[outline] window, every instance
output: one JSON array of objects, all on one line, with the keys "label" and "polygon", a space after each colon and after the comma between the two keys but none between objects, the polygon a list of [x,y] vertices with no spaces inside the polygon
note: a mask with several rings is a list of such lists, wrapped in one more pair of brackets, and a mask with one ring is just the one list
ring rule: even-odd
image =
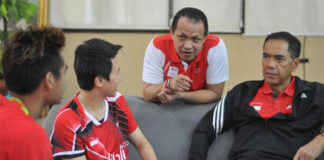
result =
[{"label": "window", "polygon": [[65,29],[97,29],[132,30],[169,30],[170,16],[174,15],[180,9],[187,6],[199,8],[207,15],[209,23],[210,32],[232,32],[239,33],[241,32],[242,4],[242,0],[50,0],[50,15],[49,20],[52,25]]}]

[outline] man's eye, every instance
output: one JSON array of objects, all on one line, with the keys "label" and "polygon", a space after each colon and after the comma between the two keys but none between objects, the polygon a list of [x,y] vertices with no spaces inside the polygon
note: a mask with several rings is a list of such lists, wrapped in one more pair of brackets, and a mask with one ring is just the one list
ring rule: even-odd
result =
[{"label": "man's eye", "polygon": [[194,38],[192,39],[194,42],[198,42],[199,40],[199,38]]},{"label": "man's eye", "polygon": [[178,37],[183,40],[184,38],[185,40],[185,36],[181,35]]}]

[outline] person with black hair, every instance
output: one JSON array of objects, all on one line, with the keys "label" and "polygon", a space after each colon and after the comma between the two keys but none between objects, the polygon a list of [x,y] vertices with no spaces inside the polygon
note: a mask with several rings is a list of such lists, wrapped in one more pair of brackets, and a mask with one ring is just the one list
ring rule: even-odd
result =
[{"label": "person with black hair", "polygon": [[0,159],[7,160],[29,159],[32,160],[48,160],[52,159],[52,152],[50,143],[46,131],[34,120],[39,117],[43,108],[49,105],[60,103],[65,87],[65,75],[67,67],[60,53],[61,49],[65,44],[65,37],[63,33],[60,29],[49,27],[41,28],[31,27],[26,30],[17,31],[14,35],[4,47],[2,63],[4,72],[4,77],[8,93],[6,96],[0,95]]},{"label": "person with black hair", "polygon": [[144,59],[143,73],[142,77],[143,81],[143,95],[145,101],[167,103],[174,100],[178,100],[193,103],[204,103],[215,102],[221,98],[225,83],[228,79],[228,63],[226,47],[223,41],[220,37],[208,33],[208,24],[206,15],[200,10],[195,8],[188,7],[180,10],[175,16],[172,23],[169,34],[157,36],[151,41],[147,47]]},{"label": "person with black hair", "polygon": [[197,160],[206,159],[209,147],[218,135],[230,129],[234,129],[234,143],[230,151],[228,156],[230,160],[238,159],[287,160],[313,160],[317,158],[324,148],[324,85],[316,82],[309,82],[292,75],[297,68],[300,62],[299,58],[301,46],[299,40],[288,32],[276,32],[267,36],[264,42],[262,62],[262,71],[264,80],[260,81],[250,81],[244,82],[236,86],[221,99],[212,110],[208,112],[200,122],[194,132],[192,139],[189,156],[191,160]]},{"label": "person with black hair", "polygon": [[117,87],[121,79],[119,72],[118,62],[116,55],[122,46],[110,43],[104,40],[94,38],[89,40],[78,46],[75,52],[74,67],[78,83],[81,91],[77,93],[75,97],[65,104],[60,110],[55,118],[53,130],[50,137],[53,147],[53,155],[54,159],[71,159],[104,160],[111,159],[128,160],[128,150],[129,142],[133,143],[143,160],[156,160],[156,155],[151,145],[145,137],[138,126],[124,97],[117,91]]}]

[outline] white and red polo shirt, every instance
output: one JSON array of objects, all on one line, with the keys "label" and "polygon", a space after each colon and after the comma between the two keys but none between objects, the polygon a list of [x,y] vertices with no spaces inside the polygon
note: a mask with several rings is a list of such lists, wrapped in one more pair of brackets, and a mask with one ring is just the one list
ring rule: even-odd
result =
[{"label": "white and red polo shirt", "polygon": [[197,90],[206,88],[206,84],[218,84],[224,82],[228,80],[228,64],[227,53],[226,48],[224,43],[218,36],[214,35],[208,34],[203,45],[202,50],[198,54],[196,58],[189,64],[181,60],[175,50],[171,34],[167,34],[165,35],[157,36],[150,42],[146,50],[145,56],[144,58],[143,75],[142,77],[144,82],[154,84],[159,84],[166,80],[179,74],[183,74],[189,76],[193,81],[190,90]]}]

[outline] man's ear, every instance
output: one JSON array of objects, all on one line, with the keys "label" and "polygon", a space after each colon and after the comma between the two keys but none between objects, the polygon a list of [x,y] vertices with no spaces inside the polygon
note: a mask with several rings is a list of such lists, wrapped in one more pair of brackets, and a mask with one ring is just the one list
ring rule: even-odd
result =
[{"label": "man's ear", "polygon": [[173,33],[173,29],[170,27],[169,31],[172,36]]},{"label": "man's ear", "polygon": [[298,67],[300,63],[300,58],[295,58],[293,63],[294,67],[293,65],[293,71],[295,71]]},{"label": "man's ear", "polygon": [[103,85],[103,81],[104,81],[103,77],[99,76],[96,76],[94,80],[94,85],[98,87],[102,87]]},{"label": "man's ear", "polygon": [[43,82],[44,80],[44,84],[45,88],[49,90],[53,88],[55,80],[55,77],[52,72],[47,72],[45,76]]},{"label": "man's ear", "polygon": [[171,38],[174,39],[174,33],[172,28],[170,28],[169,33],[170,31]]}]

